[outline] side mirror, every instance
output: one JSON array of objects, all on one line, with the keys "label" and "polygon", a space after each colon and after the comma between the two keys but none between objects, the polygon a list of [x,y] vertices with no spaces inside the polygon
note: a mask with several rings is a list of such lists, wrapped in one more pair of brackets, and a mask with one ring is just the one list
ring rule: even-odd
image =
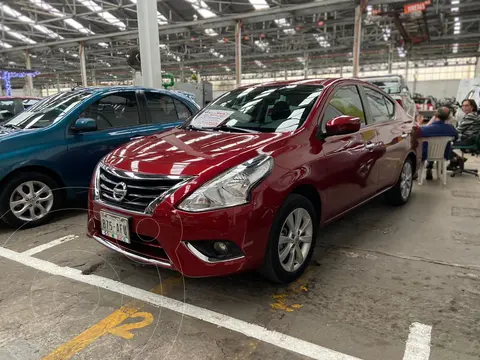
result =
[{"label": "side mirror", "polygon": [[326,125],[326,135],[329,136],[336,135],[349,134],[354,133],[360,130],[361,125],[361,121],[359,117],[356,117],[343,115],[335,118],[328,121]]},{"label": "side mirror", "polygon": [[72,126],[72,131],[77,132],[87,132],[96,131],[97,129],[97,124],[95,119],[91,118],[81,118],[77,119],[73,127]]}]

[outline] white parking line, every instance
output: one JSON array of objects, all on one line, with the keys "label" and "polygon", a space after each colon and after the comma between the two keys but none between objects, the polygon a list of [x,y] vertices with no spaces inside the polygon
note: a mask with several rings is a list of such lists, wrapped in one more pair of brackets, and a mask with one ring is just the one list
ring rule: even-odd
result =
[{"label": "white parking line", "polygon": [[33,255],[48,249],[63,243],[73,240],[79,237],[76,235],[68,235],[52,241],[38,246],[25,251],[22,254],[29,256]]},{"label": "white parking line", "polygon": [[428,360],[430,356],[430,347],[432,326],[426,325],[419,323],[413,323],[410,327],[409,335],[406,343],[406,347],[404,355],[403,360]]},{"label": "white parking line", "polygon": [[8,259],[44,272],[95,286],[158,306],[171,310],[175,312],[208,322],[215,325],[228,329],[293,352],[319,360],[360,360],[360,359],[284,334],[216,312],[172,299],[113,280],[95,275],[83,275],[80,270],[67,267],[62,267],[52,263],[4,248],[0,247],[0,257]]}]

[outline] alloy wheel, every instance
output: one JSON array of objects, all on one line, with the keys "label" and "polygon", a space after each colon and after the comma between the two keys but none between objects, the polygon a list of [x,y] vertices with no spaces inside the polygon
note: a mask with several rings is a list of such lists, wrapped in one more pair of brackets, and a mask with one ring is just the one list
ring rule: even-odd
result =
[{"label": "alloy wheel", "polygon": [[9,205],[12,212],[18,219],[29,222],[38,220],[46,216],[52,208],[54,203],[54,197],[52,189],[47,185],[40,181],[28,181],[21,184],[15,188],[10,197]]},{"label": "alloy wheel", "polygon": [[282,227],[280,234],[278,245],[278,254],[282,268],[288,272],[294,272],[302,266],[309,253],[312,242],[313,232],[313,228],[312,219],[308,211],[302,208],[297,208],[288,215]]},{"label": "alloy wheel", "polygon": [[407,200],[410,194],[413,183],[413,175],[412,166],[411,164],[408,160],[404,165],[402,169],[400,181],[400,187],[402,199],[405,201]]}]

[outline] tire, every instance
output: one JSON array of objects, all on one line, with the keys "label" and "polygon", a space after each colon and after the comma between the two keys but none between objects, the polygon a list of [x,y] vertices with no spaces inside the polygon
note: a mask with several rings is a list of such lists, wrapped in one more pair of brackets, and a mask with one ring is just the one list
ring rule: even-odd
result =
[{"label": "tire", "polygon": [[[0,215],[3,222],[12,227],[16,228],[35,227],[46,223],[50,221],[54,213],[61,205],[63,198],[63,194],[58,188],[58,184],[52,178],[45,174],[36,172],[23,172],[16,175],[10,179],[2,190],[0,197]],[[25,210],[21,214],[15,215],[10,205],[12,201],[16,201],[18,205],[13,208],[18,211]],[[39,195],[35,199],[24,200],[31,195],[32,186],[34,191]],[[21,195],[19,188],[23,183],[22,190],[25,195]],[[47,213],[43,214],[39,204],[44,208]],[[33,207],[35,218],[31,213]],[[39,194],[40,189],[44,190]]]},{"label": "tire", "polygon": [[[308,265],[313,254],[318,228],[318,219],[313,205],[306,197],[296,194],[290,194],[280,208],[274,220],[271,230],[263,264],[259,271],[272,282],[285,284],[294,281],[302,275]],[[294,214],[290,220],[298,218],[302,220],[299,225],[300,229],[305,228],[302,236],[297,236],[293,239],[289,237],[290,233],[288,218]],[[300,265],[297,254],[299,248],[302,255],[303,261]],[[283,262],[281,259],[281,254],[288,253]],[[311,236],[310,243],[302,241],[307,239]],[[292,250],[295,250],[295,256],[292,255]],[[304,221],[310,218],[310,222]],[[279,241],[282,235],[282,243]],[[292,265],[288,262],[292,259]],[[288,272],[286,268],[291,268]],[[305,248],[308,243],[310,246]],[[284,241],[288,238],[288,242]]]},{"label": "tire", "polygon": [[[388,203],[394,206],[399,206],[403,205],[408,202],[410,197],[413,186],[413,164],[411,159],[407,158],[403,165],[398,179],[394,187],[387,191],[385,197]],[[405,188],[407,185],[408,189]]]}]

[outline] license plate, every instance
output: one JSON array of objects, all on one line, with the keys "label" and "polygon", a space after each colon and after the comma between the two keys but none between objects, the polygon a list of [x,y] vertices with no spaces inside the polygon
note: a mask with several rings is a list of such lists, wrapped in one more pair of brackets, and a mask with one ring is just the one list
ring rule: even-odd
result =
[{"label": "license plate", "polygon": [[102,235],[130,244],[129,218],[125,217],[116,215],[100,211],[101,229]]}]

